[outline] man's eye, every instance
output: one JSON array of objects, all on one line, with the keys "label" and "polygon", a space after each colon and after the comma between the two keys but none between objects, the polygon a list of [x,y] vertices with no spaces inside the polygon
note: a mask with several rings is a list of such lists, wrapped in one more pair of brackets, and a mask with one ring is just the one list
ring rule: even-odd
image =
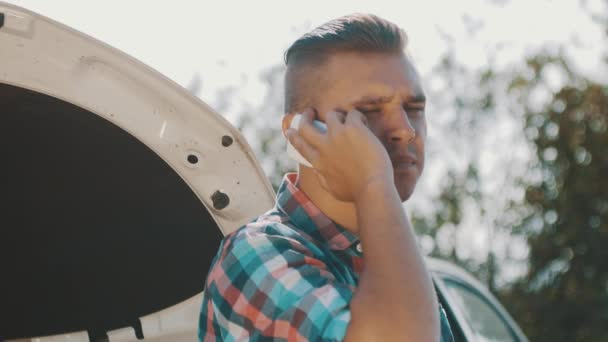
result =
[{"label": "man's eye", "polygon": [[407,115],[419,115],[423,113],[425,109],[424,107],[404,107],[405,111],[409,114]]}]

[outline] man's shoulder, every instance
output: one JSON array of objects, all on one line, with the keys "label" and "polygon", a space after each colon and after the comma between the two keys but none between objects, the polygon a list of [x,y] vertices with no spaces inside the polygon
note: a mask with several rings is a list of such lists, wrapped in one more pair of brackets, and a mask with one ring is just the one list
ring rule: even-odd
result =
[{"label": "man's shoulder", "polygon": [[323,259],[323,255],[319,248],[290,222],[287,216],[279,212],[271,211],[260,216],[251,222],[239,228],[225,237],[210,268],[207,280],[207,287],[211,284],[223,284],[227,281],[234,285],[237,279],[243,279],[252,277],[254,273],[258,276],[263,275],[280,266],[303,263],[307,260]]},{"label": "man's shoulder", "polygon": [[259,216],[254,220],[226,236],[223,241],[221,254],[234,254],[243,255],[254,250],[258,253],[281,252],[288,250],[294,250],[308,254],[314,249],[316,250],[313,239],[302,231],[283,213],[275,210],[271,210]]}]

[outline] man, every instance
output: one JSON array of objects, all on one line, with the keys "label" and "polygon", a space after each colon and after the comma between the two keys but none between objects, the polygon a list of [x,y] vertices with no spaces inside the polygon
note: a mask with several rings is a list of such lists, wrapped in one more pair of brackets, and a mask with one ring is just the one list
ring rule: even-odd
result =
[{"label": "man", "polygon": [[[225,238],[213,263],[207,279],[200,320],[200,339],[206,341],[224,340],[423,341],[452,341],[452,336],[445,315],[438,305],[431,281],[402,205],[411,195],[423,169],[426,132],[425,99],[418,75],[405,50],[407,40],[404,32],[393,24],[373,15],[351,15],[328,22],[297,40],[286,52],[285,100],[286,112],[282,122],[283,132],[296,149],[312,164],[312,168],[300,165],[299,174],[287,174],[279,190],[275,208]],[[295,113],[304,113],[299,130],[289,128]],[[311,124],[313,119],[326,122],[328,133],[321,133]]]}]

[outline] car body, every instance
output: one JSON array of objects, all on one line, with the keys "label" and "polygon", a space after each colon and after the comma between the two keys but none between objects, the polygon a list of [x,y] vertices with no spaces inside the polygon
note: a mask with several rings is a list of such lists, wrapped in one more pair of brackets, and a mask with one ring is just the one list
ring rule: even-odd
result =
[{"label": "car body", "polygon": [[456,340],[475,341],[528,342],[527,338],[512,318],[500,303],[485,286],[463,269],[451,263],[442,260],[431,258],[426,258],[427,266],[431,272],[440,301],[445,309]]},{"label": "car body", "polygon": [[[248,144],[239,131],[203,102],[175,83],[131,57],[103,43],[45,17],[16,6],[0,2],[0,104],[3,133],[0,139],[3,163],[2,215],[4,222],[0,238],[0,267],[4,279],[0,284],[0,341],[179,341],[195,341],[204,279],[222,236],[231,232],[274,205],[274,192]],[[440,297],[461,340],[481,340],[466,308],[467,303],[453,289],[455,283],[469,287],[496,313],[512,341],[525,341],[525,337],[503,308],[485,288],[462,270],[439,260],[428,259]]]}]

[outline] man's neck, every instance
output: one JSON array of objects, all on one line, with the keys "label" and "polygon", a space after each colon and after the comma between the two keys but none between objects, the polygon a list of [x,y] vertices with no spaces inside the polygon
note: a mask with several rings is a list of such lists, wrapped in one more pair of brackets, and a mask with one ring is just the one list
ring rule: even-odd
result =
[{"label": "man's neck", "polygon": [[357,215],[354,204],[337,200],[322,187],[318,181],[317,177],[311,169],[301,167],[299,171],[297,180],[295,184],[300,190],[304,192],[307,196],[325,215],[338,224],[355,234],[358,234]]}]

